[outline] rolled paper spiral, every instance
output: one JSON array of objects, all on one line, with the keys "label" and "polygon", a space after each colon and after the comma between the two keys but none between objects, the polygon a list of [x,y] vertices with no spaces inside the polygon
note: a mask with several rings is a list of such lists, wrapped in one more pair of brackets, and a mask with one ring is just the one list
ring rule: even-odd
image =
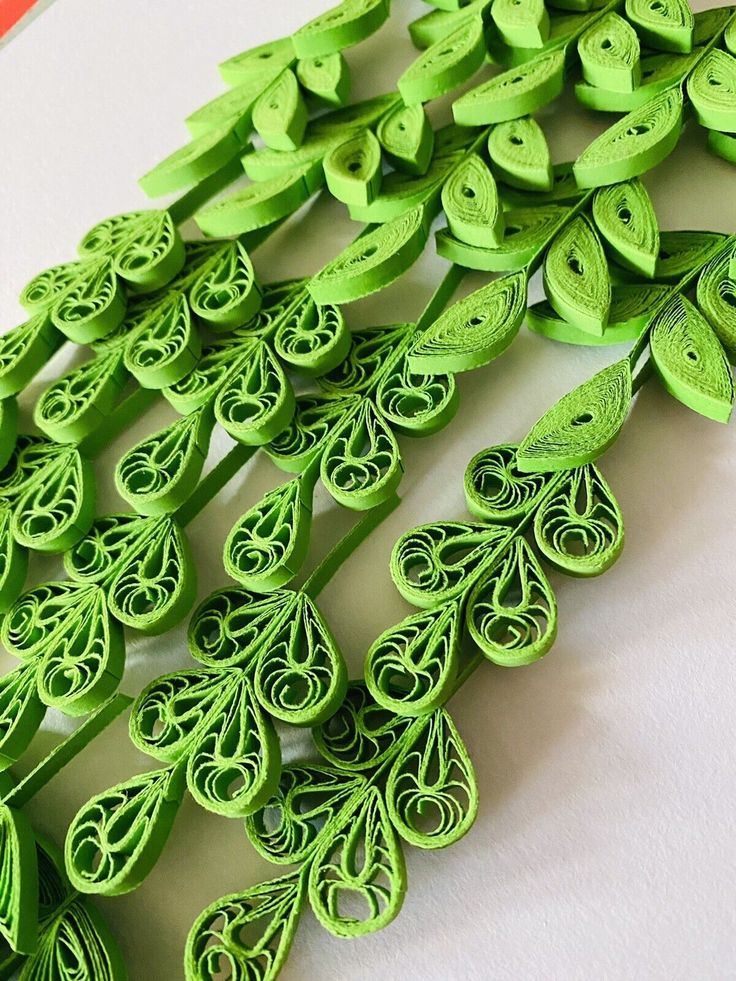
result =
[{"label": "rolled paper spiral", "polygon": [[292,70],[285,68],[262,93],[254,104],[252,112],[252,125],[267,146],[273,149],[291,151],[301,145],[306,127],[308,116],[306,105],[300,90],[297,78]]},{"label": "rolled paper spiral", "polygon": [[625,9],[627,19],[632,22],[642,40],[655,49],[661,50],[687,53],[693,48],[694,16],[686,0],[666,0],[654,7],[645,0],[626,0]]},{"label": "rolled paper spiral", "polygon": [[340,51],[327,55],[313,57],[299,60],[296,65],[296,74],[300,85],[308,94],[322,103],[332,106],[343,106],[348,100],[351,82],[349,66]]},{"label": "rolled paper spiral", "polygon": [[226,243],[203,271],[193,285],[189,293],[189,301],[192,311],[215,331],[227,330],[245,323],[253,318],[261,306],[262,294],[256,278],[251,259],[240,241]]},{"label": "rolled paper spiral", "polygon": [[438,254],[452,262],[470,269],[492,272],[514,272],[530,264],[549,241],[551,233],[569,217],[569,208],[554,203],[535,207],[513,208],[504,213],[505,234],[501,245],[494,249],[477,248],[458,241],[446,229],[440,229],[436,234],[436,245]]},{"label": "rolled paper spiral", "polygon": [[449,307],[411,346],[408,357],[411,370],[430,372],[471,370],[489,362],[501,354],[515,337],[523,320],[526,308],[526,277],[523,272],[509,274],[493,281]]},{"label": "rolled paper spiral", "polygon": [[390,11],[390,0],[346,0],[320,15],[299,29],[292,37],[292,41],[295,53],[300,58],[314,57],[331,54],[357,44],[376,31],[388,18]]},{"label": "rolled paper spiral", "polygon": [[514,48],[542,48],[549,38],[550,30],[550,21],[549,14],[543,0],[524,0],[520,3],[516,3],[512,0],[501,0],[492,5],[491,15],[500,36],[504,43]]},{"label": "rolled paper spiral", "polygon": [[564,82],[564,54],[558,50],[547,54],[542,54],[525,64],[495,76],[463,95],[453,103],[453,115],[456,123],[465,126],[478,126],[502,122],[532,114],[561,94]]},{"label": "rolled paper spiral", "polygon": [[466,620],[470,635],[483,654],[493,662],[510,667],[532,663],[548,652],[555,640],[557,625],[557,606],[553,591],[539,563],[523,537],[517,537],[509,548],[505,550],[498,563],[478,579],[468,598]]},{"label": "rolled paper spiral", "polygon": [[399,106],[380,121],[377,128],[377,136],[383,152],[387,159],[396,170],[413,175],[422,176],[429,170],[434,148],[434,132],[421,105]]},{"label": "rolled paper spiral", "polygon": [[483,19],[479,16],[466,19],[447,36],[437,41],[406,69],[397,82],[397,87],[405,104],[409,106],[419,105],[432,100],[450,91],[472,76],[482,65],[486,52]]},{"label": "rolled paper spiral", "polygon": [[707,128],[730,133],[736,132],[736,59],[730,54],[714,47],[698,64],[687,78],[687,91],[688,97],[694,108],[699,123]]},{"label": "rolled paper spiral", "polygon": [[263,499],[244,513],[230,531],[223,550],[223,562],[226,573],[246,588],[266,592],[288,583],[300,569],[307,553],[311,528],[312,492],[313,482],[305,482],[297,477],[265,495]]},{"label": "rolled paper spiral", "polygon": [[517,446],[513,444],[504,444],[479,451],[470,461],[465,469],[464,488],[468,511],[475,517],[490,521],[495,524],[511,524],[528,515],[539,503],[547,485],[547,478],[539,473],[524,473],[517,468]]},{"label": "rolled paper spiral", "polygon": [[539,419],[519,446],[517,465],[524,471],[553,471],[581,466],[597,459],[616,438],[627,416],[632,394],[631,367],[627,358],[605,368],[562,398]]},{"label": "rolled paper spiral", "polygon": [[247,445],[262,445],[274,438],[286,428],[293,414],[295,406],[293,390],[285,372],[266,344],[261,344],[245,353],[218,393],[214,405],[216,419],[233,438]]},{"label": "rolled paper spiral", "polygon": [[683,124],[683,96],[679,87],[671,87],[631,112],[612,126],[591,143],[575,161],[574,170],[576,181],[580,187],[595,187],[627,180],[641,175],[660,163],[674,148],[679,139]]},{"label": "rolled paper spiral", "polygon": [[380,189],[382,176],[381,167],[381,149],[377,138],[370,129],[364,129],[336,146],[328,152],[323,162],[324,173],[328,188],[334,197],[347,204],[369,205]]},{"label": "rolled paper spiral", "polygon": [[631,24],[617,13],[610,12],[596,22],[581,35],[577,48],[584,80],[590,85],[616,92],[630,92],[637,88],[641,79],[640,44],[638,36]]},{"label": "rolled paper spiral", "polygon": [[236,158],[240,151],[240,143],[228,121],[220,126],[209,129],[172,153],[139,179],[139,185],[146,195],[151,198],[186,189],[202,181]]},{"label": "rolled paper spiral", "polygon": [[545,191],[551,190],[553,185],[553,172],[549,148],[541,127],[531,116],[521,118],[498,124],[491,129],[487,144],[493,170],[507,184],[522,190]]},{"label": "rolled paper spiral", "polygon": [[112,332],[124,318],[126,303],[124,293],[115,274],[112,263],[107,257],[89,259],[51,308],[51,320],[55,327],[72,341],[82,344],[99,339]]},{"label": "rolled paper spiral", "polygon": [[603,335],[594,335],[579,329],[560,317],[546,300],[535,304],[527,309],[527,324],[531,330],[559,342],[587,346],[608,346],[637,340],[648,325],[652,316],[670,291],[670,286],[645,283],[613,286],[609,314],[609,322]]},{"label": "rolled paper spiral", "polygon": [[736,285],[730,271],[730,257],[726,253],[714,258],[703,270],[698,280],[697,289],[697,306],[710,325],[731,363],[736,362]]},{"label": "rolled paper spiral", "polygon": [[350,333],[340,308],[331,304],[318,305],[306,297],[304,303],[295,307],[281,318],[274,340],[274,349],[281,359],[307,376],[327,374],[344,360],[350,348]]},{"label": "rolled paper spiral", "polygon": [[651,327],[650,346],[654,365],[666,389],[677,399],[700,414],[724,423],[730,418],[734,399],[733,376],[723,349],[710,326],[696,307],[683,296],[676,294],[655,317]]},{"label": "rolled paper spiral", "polygon": [[125,348],[124,365],[143,388],[160,389],[172,385],[179,381],[194,368],[201,354],[201,336],[192,321],[189,305],[183,292],[171,288],[163,298],[145,311],[137,330]]},{"label": "rolled paper spiral", "polygon": [[374,698],[387,708],[405,715],[423,715],[445,703],[456,679],[459,661],[459,633],[460,607],[458,602],[452,602],[436,609],[412,614],[397,625],[383,632],[371,646],[365,659],[365,677],[368,688]]},{"label": "rolled paper spiral", "polygon": [[369,232],[344,250],[339,257],[329,263],[309,281],[308,290],[317,304],[342,303],[361,298],[387,286],[405,272],[421,254],[428,237],[428,216],[424,207],[419,207]]},{"label": "rolled paper spiral", "polygon": [[458,597],[484,567],[489,555],[493,554],[506,543],[509,533],[506,529],[477,523],[442,521],[421,526],[401,536],[397,541],[391,555],[391,575],[398,590],[408,602],[426,609]]},{"label": "rolled paper spiral", "polygon": [[625,267],[650,278],[655,276],[660,244],[659,228],[652,204],[647,191],[637,178],[597,190],[593,200],[592,214],[597,228],[616,260]]},{"label": "rolled paper spiral", "polygon": [[178,420],[173,424],[144,439],[129,450],[118,461],[115,472],[116,487],[121,496],[140,514],[159,515],[173,512],[189,497],[200,478],[209,445],[214,418],[208,405]]},{"label": "rolled paper spiral", "polygon": [[592,576],[602,574],[618,559],[624,544],[623,518],[618,504],[602,474],[593,463],[564,476],[536,511],[534,519],[534,534],[537,545],[545,559],[561,571],[578,576]]},{"label": "rolled paper spiral", "polygon": [[579,215],[563,228],[553,240],[546,253],[543,270],[544,288],[548,301],[561,317],[580,329],[596,334],[604,334],[608,322],[611,299],[611,289],[607,264],[600,240],[585,216]]},{"label": "rolled paper spiral", "polygon": [[450,174],[442,187],[442,205],[451,232],[455,238],[464,243],[482,248],[495,248],[503,240],[504,218],[495,181],[488,167],[477,154],[471,154]]}]

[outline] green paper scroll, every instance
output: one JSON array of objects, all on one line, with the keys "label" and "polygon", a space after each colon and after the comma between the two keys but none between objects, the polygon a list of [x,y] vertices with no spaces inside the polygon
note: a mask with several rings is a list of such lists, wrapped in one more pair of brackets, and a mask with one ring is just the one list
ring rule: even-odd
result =
[{"label": "green paper scroll", "polygon": [[226,573],[247,589],[265,593],[286,584],[297,574],[303,563],[307,553],[311,528],[312,482],[295,478],[265,495],[260,502],[247,510],[234,525],[229,534],[223,550],[223,563]]},{"label": "green paper scroll", "polygon": [[381,147],[375,135],[368,129],[364,129],[329,151],[323,162],[324,172],[328,188],[334,197],[349,205],[369,205],[380,189],[381,179]]},{"label": "green paper scroll", "polygon": [[282,368],[265,343],[246,352],[235,365],[226,382],[219,390],[215,403],[215,416],[226,431],[236,440],[247,445],[263,445],[276,437],[288,424],[294,412],[294,396],[292,388]]},{"label": "green paper scroll", "polygon": [[550,26],[550,19],[543,0],[495,0],[491,8],[491,15],[501,38],[505,44],[515,48],[541,48],[549,38]]},{"label": "green paper scroll", "polygon": [[697,65],[687,79],[687,94],[694,108],[699,123],[707,128],[730,133],[736,133],[736,59],[732,55],[714,48]]},{"label": "green paper scroll", "polygon": [[429,170],[434,148],[434,132],[421,105],[399,106],[380,121],[376,133],[384,154],[391,165],[398,170],[411,174],[421,176]]},{"label": "green paper scroll", "polygon": [[116,329],[124,317],[126,304],[125,297],[114,271],[111,260],[103,257],[77,266],[78,274],[51,308],[51,319],[54,326],[75,343],[84,344],[104,337]]},{"label": "green paper scroll", "polygon": [[604,369],[563,397],[535,424],[520,445],[517,456],[518,468],[525,472],[571,469],[594,461],[614,442],[626,418],[632,395],[631,370],[628,359],[623,359]]},{"label": "green paper scroll", "polygon": [[478,154],[470,154],[454,169],[443,185],[441,199],[450,230],[456,239],[467,244],[483,248],[493,248],[498,246],[503,238],[504,222],[496,185],[491,172]]},{"label": "green paper scroll", "polygon": [[261,306],[262,296],[250,258],[242,243],[235,241],[223,245],[221,250],[207,265],[190,289],[189,300],[192,311],[215,331],[226,330],[242,325],[253,318]]},{"label": "green paper scroll", "polygon": [[640,175],[656,166],[673,150],[679,138],[683,123],[683,96],[679,87],[673,87],[627,115],[612,126],[591,143],[575,161],[574,170],[576,180],[580,187],[595,187],[627,180]]},{"label": "green paper scroll", "polygon": [[174,289],[169,289],[160,301],[142,311],[141,322],[125,348],[124,363],[126,368],[144,388],[158,389],[167,387],[181,380],[196,364],[201,353],[201,343],[200,334],[192,322],[189,305],[184,294]]},{"label": "green paper scroll", "polygon": [[291,38],[298,59],[328,55],[354,45],[371,35],[384,23],[390,12],[390,0],[344,0],[335,7],[318,16],[298,30]]},{"label": "green paper scroll", "polygon": [[427,225],[428,217],[423,206],[419,207],[369,232],[347,247],[336,259],[329,263],[308,282],[308,290],[317,304],[344,303],[361,298],[384,287],[402,275],[418,258],[426,243],[428,231]]},{"label": "green paper scroll", "polygon": [[634,25],[643,41],[653,48],[660,50],[686,53],[692,50],[693,43],[694,17],[687,0],[660,0],[656,3],[652,3],[647,0],[626,0],[625,11],[627,19]]},{"label": "green paper scroll", "polygon": [[485,47],[483,21],[481,17],[472,17],[462,23],[448,36],[438,40],[411,65],[398,79],[397,86],[406,106],[412,106],[433,100],[450,91],[472,76],[482,64],[485,56]]},{"label": "green paper scroll", "polygon": [[730,257],[725,253],[714,258],[703,270],[698,280],[697,289],[697,306],[708,321],[731,363],[736,362],[736,285],[730,273]]},{"label": "green paper scroll", "polygon": [[265,89],[254,105],[252,113],[253,126],[268,148],[289,151],[297,148],[302,142],[307,123],[307,110],[295,74],[287,68]]},{"label": "green paper scroll", "polygon": [[146,195],[153,198],[187,188],[209,177],[226,164],[235,159],[240,151],[240,143],[227,122],[221,127],[208,130],[174,152],[145,175],[139,179],[139,184]]},{"label": "green paper scroll", "polygon": [[220,74],[227,85],[236,86],[243,84],[259,85],[261,90],[268,80],[293,63],[296,57],[291,37],[287,37],[252,48],[233,56],[219,65]]},{"label": "green paper scroll", "polygon": [[734,399],[733,377],[721,345],[703,316],[686,298],[678,294],[655,316],[651,327],[650,346],[655,367],[666,389],[682,403],[706,417],[725,423],[730,417]]},{"label": "green paper scroll", "polygon": [[625,267],[650,278],[655,276],[660,243],[659,230],[656,217],[649,195],[641,182],[635,179],[598,190],[593,200],[593,217],[597,228],[605,240],[616,260]]},{"label": "green paper scroll", "polygon": [[553,173],[549,149],[541,127],[532,117],[523,117],[496,125],[491,131],[488,138],[488,150],[492,165],[498,177],[510,186],[524,190],[537,191],[550,191],[553,186]]},{"label": "green paper scroll", "polygon": [[497,75],[459,98],[453,103],[453,115],[456,123],[465,126],[478,126],[502,122],[532,114],[556,98],[562,91],[564,80],[564,54],[558,50],[539,56],[526,64]]},{"label": "green paper scroll", "polygon": [[581,62],[583,77],[588,84],[612,91],[630,92],[639,85],[641,77],[639,40],[635,30],[630,24],[614,11],[604,16],[582,34],[578,42],[578,52]]},{"label": "green paper scroll", "polygon": [[315,162],[308,162],[270,178],[250,185],[200,210],[196,215],[196,223],[206,235],[219,236],[236,235],[266,227],[294,212],[311,197],[319,184],[315,182],[315,166],[321,171],[321,158]]},{"label": "green paper scroll", "polygon": [[580,214],[557,234],[547,252],[544,263],[544,288],[547,299],[560,316],[580,329],[599,335],[604,333],[608,320],[611,298],[611,289],[606,261],[600,241],[586,218]]},{"label": "green paper scroll", "polygon": [[504,213],[505,227],[504,240],[497,249],[481,249],[458,241],[445,229],[441,229],[436,233],[437,253],[447,259],[467,268],[493,272],[503,272],[517,270],[530,264],[545,246],[554,230],[564,222],[569,212],[568,208],[552,204],[533,208],[513,209]]},{"label": "green paper scroll", "polygon": [[350,74],[348,66],[340,51],[329,55],[318,56],[300,60],[296,66],[296,75],[302,88],[321,103],[332,106],[343,106],[347,102],[350,88]]},{"label": "green paper scroll", "polygon": [[526,307],[526,274],[520,271],[495,280],[449,307],[412,345],[409,352],[409,366],[415,372],[456,372],[474,369],[498,357],[514,339],[523,320]]}]

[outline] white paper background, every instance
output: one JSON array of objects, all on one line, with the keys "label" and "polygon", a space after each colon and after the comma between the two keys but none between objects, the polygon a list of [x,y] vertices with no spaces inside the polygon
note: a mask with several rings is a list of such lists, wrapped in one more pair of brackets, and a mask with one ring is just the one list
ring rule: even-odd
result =
[{"label": "white paper background", "polygon": [[[588,582],[553,577],[560,608],[559,640],[545,662],[514,672],[484,666],[451,705],[475,764],[482,797],[478,820],[466,839],[441,854],[407,850],[409,891],[400,918],[381,934],[351,942],[333,939],[306,912],[284,975],[284,981],[541,979],[716,979],[736,977],[734,905],[734,575],[736,455],[733,429],[709,422],[684,409],[652,381],[638,398],[624,432],[602,463],[626,518],[627,546],[619,563],[601,579]],[[182,118],[222,89],[215,65],[238,51],[289,32],[327,6],[324,0],[58,0],[0,51],[0,317],[4,329],[21,320],[17,292],[37,270],[72,257],[81,234],[102,216],[146,205],[134,179],[186,138]],[[518,438],[555,399],[618,355],[613,351],[574,350],[524,332],[500,361],[460,380],[462,406],[451,428],[427,441],[402,440],[406,469],[401,506],[347,564],[320,600],[355,676],[370,640],[408,612],[387,576],[389,549],[400,532],[426,519],[463,516],[462,471],[469,457],[483,446]],[[122,946],[134,981],[178,979],[187,927],[205,904],[271,874],[247,843],[239,823],[210,816],[186,800],[162,858],[144,886],[126,897],[98,902]],[[736,170],[705,153],[703,131],[692,126],[671,158],[646,179],[663,228],[736,229]],[[61,839],[74,811],[92,794],[151,765],[128,743],[125,720],[118,721],[28,808],[37,826]],[[355,235],[342,207],[326,200],[256,253],[257,269],[266,280],[314,271]],[[235,518],[282,478],[266,460],[256,459],[190,527],[203,595],[224,583],[220,546]],[[404,25],[427,9],[417,0],[404,0],[379,35],[349,54],[357,97],[389,89],[414,55]],[[347,311],[353,325],[415,318],[446,265],[428,253],[398,286]],[[183,627],[155,640],[130,637],[125,691],[136,692],[153,676],[188,664]],[[573,157],[602,126],[602,119],[576,110],[568,97],[543,119],[557,161]],[[161,402],[97,461],[101,512],[122,508],[112,486],[113,465],[124,448],[174,417]],[[317,505],[312,564],[351,522],[321,495]],[[33,759],[55,742],[68,723],[51,712],[28,757]],[[29,423],[34,394],[70,360],[64,353],[21,400],[22,420]],[[33,560],[31,581],[60,574],[60,562]],[[210,463],[229,445],[221,433],[214,442]]]}]

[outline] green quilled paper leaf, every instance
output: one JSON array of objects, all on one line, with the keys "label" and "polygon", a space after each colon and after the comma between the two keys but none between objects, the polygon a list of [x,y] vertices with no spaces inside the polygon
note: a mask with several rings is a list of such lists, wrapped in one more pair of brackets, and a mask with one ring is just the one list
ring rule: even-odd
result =
[{"label": "green quilled paper leaf", "polygon": [[566,395],[540,418],[520,444],[517,459],[519,469],[526,472],[570,469],[592,462],[608,448],[616,438],[626,418],[632,395],[631,370],[628,359],[623,359],[604,369]]},{"label": "green quilled paper leaf", "polygon": [[452,90],[475,73],[482,65],[485,55],[483,23],[481,17],[472,17],[465,21],[448,36],[438,40],[398,78],[397,86],[405,105],[411,106],[430,101]]},{"label": "green quilled paper leaf", "polygon": [[503,240],[504,220],[495,181],[489,169],[478,154],[470,154],[456,167],[443,185],[441,199],[450,230],[454,237],[464,243],[482,248],[495,248]]},{"label": "green quilled paper leaf", "polygon": [[358,43],[373,33],[382,25],[389,15],[390,9],[390,0],[344,0],[340,4],[320,15],[299,29],[291,38],[297,57],[302,58],[328,55]]},{"label": "green quilled paper leaf", "polygon": [[343,303],[359,299],[388,285],[405,272],[421,254],[428,236],[427,217],[422,206],[369,232],[347,247],[336,259],[329,263],[309,281],[308,288],[312,297],[318,304]]},{"label": "green quilled paper leaf", "polygon": [[339,200],[347,204],[369,205],[379,191],[381,182],[381,147],[376,137],[369,129],[365,129],[335,147],[326,155],[323,164],[326,181],[331,194]]},{"label": "green quilled paper leaf", "polygon": [[660,237],[656,216],[647,191],[638,179],[634,179],[599,190],[593,198],[593,217],[598,230],[605,240],[616,260],[627,268],[651,278],[655,276],[660,244]]},{"label": "green quilled paper leaf", "polygon": [[522,190],[549,191],[553,186],[553,173],[549,149],[541,127],[532,117],[523,117],[493,126],[488,138],[488,150],[494,171],[505,183]]},{"label": "green quilled paper leaf", "polygon": [[692,49],[693,41],[694,19],[693,14],[686,0],[661,0],[656,4],[642,0],[626,0],[625,11],[627,19],[633,23],[643,41],[653,48],[666,51],[688,52]]},{"label": "green quilled paper leaf", "polygon": [[396,169],[410,174],[421,175],[425,174],[429,168],[434,148],[434,132],[421,105],[415,106],[399,106],[380,121],[376,133],[386,158]]},{"label": "green quilled paper leaf", "polygon": [[651,327],[650,344],[653,362],[666,389],[677,399],[700,414],[724,423],[730,418],[734,399],[733,377],[721,345],[706,321],[695,307],[684,297],[676,295],[655,317]]},{"label": "green quilled paper leaf", "polygon": [[730,271],[731,258],[727,253],[714,258],[703,270],[698,280],[697,289],[697,306],[708,321],[731,363],[736,362],[736,285]]},{"label": "green quilled paper leaf", "polygon": [[584,80],[591,85],[614,91],[630,92],[640,84],[641,75],[639,39],[633,27],[617,13],[611,11],[584,32],[578,42],[578,53],[580,58]]},{"label": "green quilled paper leaf", "polygon": [[608,321],[611,298],[611,291],[607,265],[601,244],[596,233],[584,216],[579,215],[563,228],[553,240],[545,256],[543,272],[545,294],[550,303],[560,316],[578,328],[596,334],[604,334]]},{"label": "green quilled paper leaf", "polygon": [[450,307],[413,343],[408,356],[411,369],[416,372],[456,372],[474,369],[496,358],[511,342],[516,335],[523,319],[526,307],[526,274],[520,271],[495,280]]},{"label": "green quilled paper leaf", "polygon": [[252,116],[253,126],[268,147],[273,149],[289,151],[297,148],[302,142],[307,123],[307,111],[296,76],[290,69],[286,69],[264,90],[253,107]]},{"label": "green quilled paper leaf", "polygon": [[564,77],[564,54],[558,50],[547,54],[541,55],[524,65],[510,70],[494,77],[460,97],[453,105],[453,114],[456,124],[467,126],[478,126],[502,122],[531,114],[555,99],[562,92]]},{"label": "green quilled paper leaf", "polygon": [[327,105],[334,106],[342,106],[347,102],[350,88],[350,72],[347,63],[339,51],[329,55],[318,56],[300,60],[296,66],[296,73],[300,86],[312,97]]},{"label": "green quilled paper leaf", "polygon": [[732,55],[714,48],[701,60],[687,79],[687,96],[694,107],[698,123],[708,128],[736,134],[736,60]]},{"label": "green quilled paper leaf", "polygon": [[673,150],[679,138],[683,123],[683,96],[679,87],[673,87],[630,113],[607,130],[591,143],[575,162],[574,171],[577,184],[582,187],[595,187],[627,180],[640,175],[656,166]]},{"label": "green quilled paper leaf", "polygon": [[495,0],[491,8],[491,15],[502,40],[511,47],[530,48],[541,48],[549,38],[550,24],[549,16],[543,0]]}]

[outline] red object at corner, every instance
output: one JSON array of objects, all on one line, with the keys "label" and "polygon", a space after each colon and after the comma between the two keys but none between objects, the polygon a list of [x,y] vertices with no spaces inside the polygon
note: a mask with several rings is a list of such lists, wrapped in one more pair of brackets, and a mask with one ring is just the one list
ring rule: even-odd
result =
[{"label": "red object at corner", "polygon": [[0,0],[0,37],[4,36],[35,4],[38,0]]}]

